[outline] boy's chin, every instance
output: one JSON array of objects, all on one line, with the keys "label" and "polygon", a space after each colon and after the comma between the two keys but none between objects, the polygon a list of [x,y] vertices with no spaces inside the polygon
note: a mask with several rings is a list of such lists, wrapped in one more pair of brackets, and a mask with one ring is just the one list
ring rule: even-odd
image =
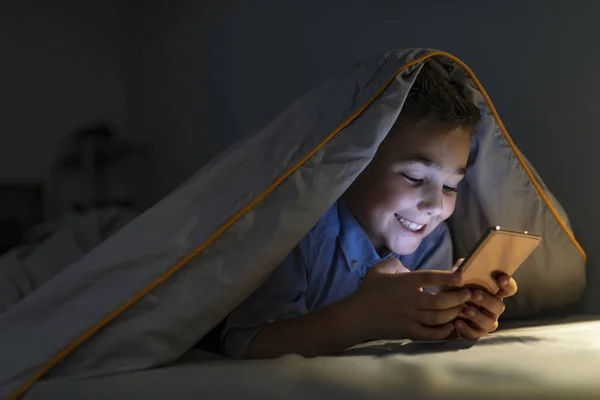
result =
[{"label": "boy's chin", "polygon": [[416,251],[421,243],[423,239],[418,239],[408,240],[404,239],[401,244],[397,244],[393,246],[389,246],[389,249],[394,253],[401,256],[405,255],[409,255]]}]

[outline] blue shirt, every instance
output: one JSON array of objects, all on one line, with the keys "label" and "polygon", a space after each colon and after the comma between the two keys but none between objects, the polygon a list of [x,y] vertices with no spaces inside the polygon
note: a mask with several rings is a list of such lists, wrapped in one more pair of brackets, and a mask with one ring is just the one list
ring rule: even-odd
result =
[{"label": "blue shirt", "polygon": [[363,229],[343,200],[338,200],[325,214],[314,227],[256,291],[228,316],[222,335],[223,349],[228,356],[235,358],[243,358],[248,344],[254,335],[269,322],[297,317],[314,311],[347,297],[357,290],[362,279],[370,267],[389,257],[398,257],[404,266],[412,271],[422,269],[450,270],[452,266],[452,245],[447,225],[443,223],[424,239],[417,250],[410,255],[398,256],[392,253],[381,256],[377,253]]}]

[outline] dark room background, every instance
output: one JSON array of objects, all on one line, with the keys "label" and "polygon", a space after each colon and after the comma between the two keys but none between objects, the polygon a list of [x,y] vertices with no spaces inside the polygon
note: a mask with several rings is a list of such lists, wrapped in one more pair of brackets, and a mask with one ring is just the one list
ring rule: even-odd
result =
[{"label": "dark room background", "polygon": [[569,214],[576,234],[589,255],[588,293],[585,302],[588,311],[600,312],[600,295],[593,293],[600,285],[600,248],[595,242],[600,221],[597,115],[600,108],[600,51],[599,2],[590,1],[449,1],[317,0],[252,1],[230,0],[208,1],[122,1],[108,0],[64,1],[0,1],[0,128],[0,183],[46,183],[58,144],[77,127],[98,119],[111,120],[120,135],[148,149],[155,164],[152,202],[161,198],[241,135],[263,126],[299,96],[337,72],[362,59],[391,50],[410,47],[438,48],[452,53],[467,63],[485,86],[512,136]]}]

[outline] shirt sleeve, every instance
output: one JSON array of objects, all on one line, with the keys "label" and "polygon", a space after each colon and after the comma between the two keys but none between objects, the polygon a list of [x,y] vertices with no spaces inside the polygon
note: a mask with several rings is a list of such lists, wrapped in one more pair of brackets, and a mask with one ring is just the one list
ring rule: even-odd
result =
[{"label": "shirt sleeve", "polygon": [[410,271],[419,270],[441,270],[450,271],[453,266],[453,245],[449,229],[446,223],[442,222],[429,236],[425,238],[417,250],[409,256],[401,257],[401,261]]},{"label": "shirt sleeve", "polygon": [[248,344],[260,329],[270,322],[297,317],[307,313],[307,307],[305,297],[308,284],[305,256],[307,248],[306,240],[302,240],[295,248],[273,272],[261,286],[228,316],[221,338],[224,352],[231,358],[242,359],[245,355]]}]

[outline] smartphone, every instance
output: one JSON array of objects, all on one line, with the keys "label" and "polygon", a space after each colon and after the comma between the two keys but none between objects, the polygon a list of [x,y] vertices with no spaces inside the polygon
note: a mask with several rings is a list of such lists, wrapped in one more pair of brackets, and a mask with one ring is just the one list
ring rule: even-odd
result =
[{"label": "smartphone", "polygon": [[488,229],[462,264],[455,271],[463,276],[463,287],[484,289],[493,294],[497,293],[500,289],[496,282],[499,275],[504,274],[512,276],[537,247],[541,241],[541,236],[527,231],[513,231],[496,226]]}]

